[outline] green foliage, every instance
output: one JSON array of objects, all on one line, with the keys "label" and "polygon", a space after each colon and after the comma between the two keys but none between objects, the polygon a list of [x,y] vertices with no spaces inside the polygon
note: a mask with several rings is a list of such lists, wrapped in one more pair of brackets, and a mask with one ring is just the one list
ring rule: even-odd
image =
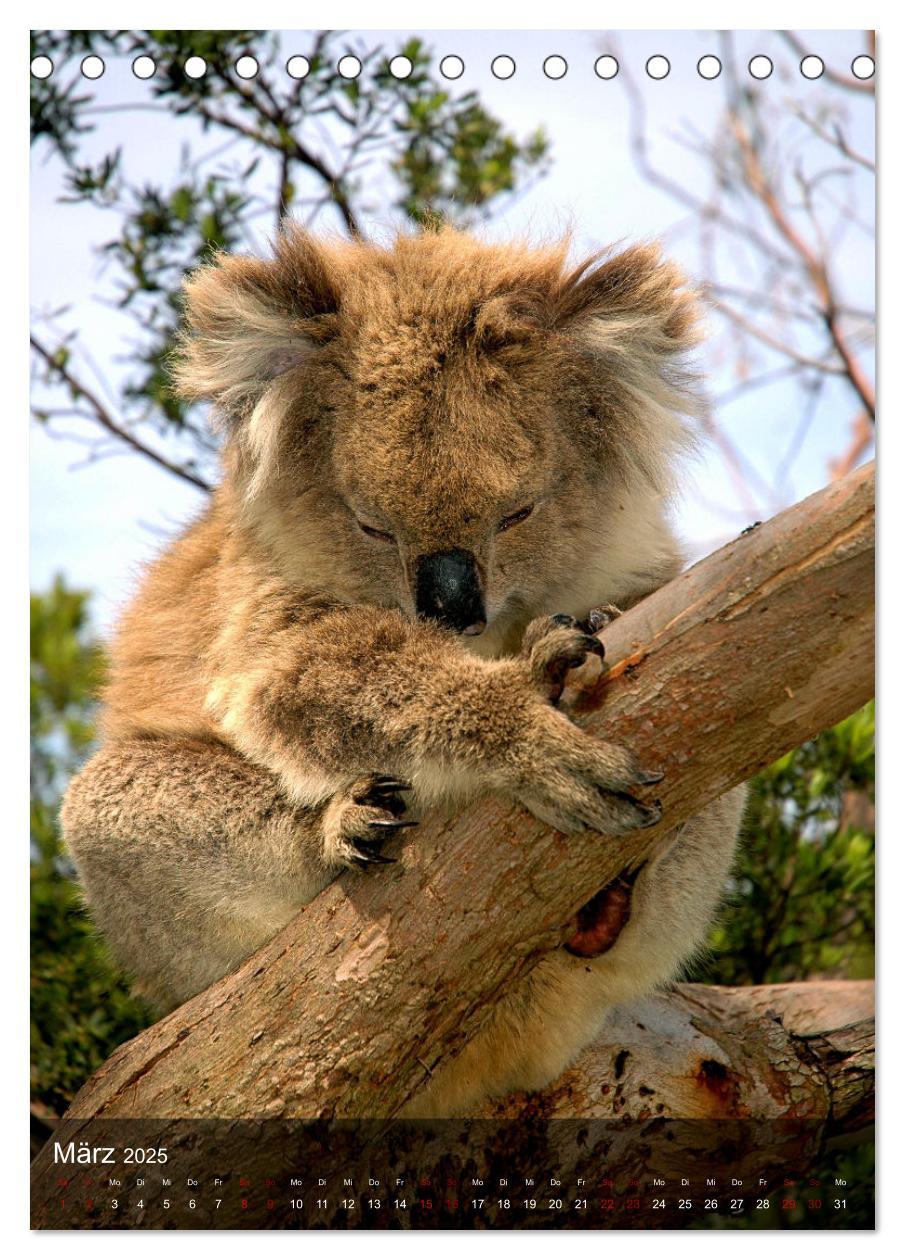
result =
[{"label": "green foliage", "polygon": [[150,1012],[130,994],[128,984],[109,958],[84,912],[73,866],[62,848],[58,822],[59,800],[70,776],[90,752],[94,738],[94,696],[102,674],[103,653],[88,632],[87,595],[68,589],[59,578],[48,593],[31,598],[31,741],[32,765],[31,846],[31,998],[32,1096],[59,1113],[86,1079],[118,1045],[150,1022]]},{"label": "green foliage", "polygon": [[399,204],[414,221],[430,225],[439,221],[460,219],[462,209],[483,210],[502,193],[512,192],[533,170],[541,175],[547,168],[548,142],[541,127],[520,144],[501,122],[486,112],[473,91],[454,99],[447,88],[438,87],[429,74],[430,54],[418,40],[410,40],[401,51],[412,62],[412,71],[406,80],[395,81],[385,68],[376,77],[385,85],[398,85],[403,110],[393,123],[405,146],[392,160],[392,168],[402,186]]},{"label": "green foliage", "polygon": [[692,977],[710,982],[734,984],[779,982],[821,975],[860,979],[873,976],[874,906],[874,702],[781,759],[753,780],[741,852],[730,905],[711,937],[712,954]]}]

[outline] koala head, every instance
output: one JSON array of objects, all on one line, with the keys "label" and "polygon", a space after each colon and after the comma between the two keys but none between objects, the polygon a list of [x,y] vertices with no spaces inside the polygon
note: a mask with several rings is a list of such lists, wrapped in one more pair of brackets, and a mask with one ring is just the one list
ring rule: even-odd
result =
[{"label": "koala head", "polygon": [[482,651],[498,649],[508,632],[540,611],[584,611],[593,600],[628,603],[672,574],[677,561],[662,513],[696,402],[684,358],[695,340],[696,310],[677,269],[646,244],[569,267],[566,246],[493,245],[452,230],[398,238],[390,247],[325,242],[289,225],[269,261],[225,255],[191,276],[186,285],[187,328],[174,374],[183,397],[211,400],[226,434],[226,481],[218,494],[287,580],[340,601],[371,602],[438,620]]}]

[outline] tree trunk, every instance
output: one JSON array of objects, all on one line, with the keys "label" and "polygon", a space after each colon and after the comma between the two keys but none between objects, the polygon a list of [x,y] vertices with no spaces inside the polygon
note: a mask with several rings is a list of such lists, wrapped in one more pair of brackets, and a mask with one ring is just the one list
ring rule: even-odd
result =
[{"label": "tree trunk", "polygon": [[873,467],[857,470],[708,557],[610,625],[602,635],[612,667],[595,691],[585,727],[633,749],[643,763],[667,771],[657,790],[664,817],[658,828],[615,840],[592,833],[567,839],[504,800],[487,798],[456,817],[428,817],[402,848],[398,864],[378,879],[349,874],[330,886],[246,963],[117,1051],[78,1094],[67,1117],[390,1117],[413,1095],[440,1060],[459,1050],[480,1025],[488,1005],[569,935],[569,919],[596,891],[650,852],[660,834],[806,739],[854,711],[873,694]]}]

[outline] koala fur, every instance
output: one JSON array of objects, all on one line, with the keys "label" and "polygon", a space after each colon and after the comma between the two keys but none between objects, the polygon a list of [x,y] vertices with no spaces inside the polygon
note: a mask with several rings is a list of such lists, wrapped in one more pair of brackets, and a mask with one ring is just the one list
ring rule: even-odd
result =
[{"label": "koala fur", "polygon": [[[174,377],[185,398],[210,400],[225,435],[222,480],[204,511],[151,566],[114,636],[103,714],[104,747],[69,786],[63,826],[97,923],[144,992],[165,1011],[240,963],[346,867],[377,868],[407,806],[458,805],[484,792],[502,793],[567,834],[591,828],[614,834],[656,822],[658,813],[632,790],[655,779],[628,751],[585,735],[556,704],[567,672],[595,649],[583,623],[596,605],[630,606],[678,573],[681,553],[665,515],[696,399],[684,358],[696,339],[696,307],[677,269],[646,244],[569,267],[566,246],[491,245],[451,230],[399,238],[388,247],[319,241],[290,224],[268,260],[223,255],[186,281],[187,327]],[[492,1011],[481,1031],[408,1108],[413,1115],[465,1114],[489,1095],[546,1086],[601,1029],[609,1009],[671,979],[705,935],[730,869],[742,800],[737,790],[670,834],[635,881],[628,921],[609,951],[588,959],[558,949]]]}]

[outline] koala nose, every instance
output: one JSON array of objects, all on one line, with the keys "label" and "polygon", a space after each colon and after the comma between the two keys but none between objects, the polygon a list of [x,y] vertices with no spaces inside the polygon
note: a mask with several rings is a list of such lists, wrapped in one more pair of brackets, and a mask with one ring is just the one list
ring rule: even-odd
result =
[{"label": "koala nose", "polygon": [[474,554],[461,548],[420,556],[416,564],[416,610],[419,615],[438,621],[442,625],[463,634],[473,636],[481,634],[486,627],[486,615],[476,560]]}]

